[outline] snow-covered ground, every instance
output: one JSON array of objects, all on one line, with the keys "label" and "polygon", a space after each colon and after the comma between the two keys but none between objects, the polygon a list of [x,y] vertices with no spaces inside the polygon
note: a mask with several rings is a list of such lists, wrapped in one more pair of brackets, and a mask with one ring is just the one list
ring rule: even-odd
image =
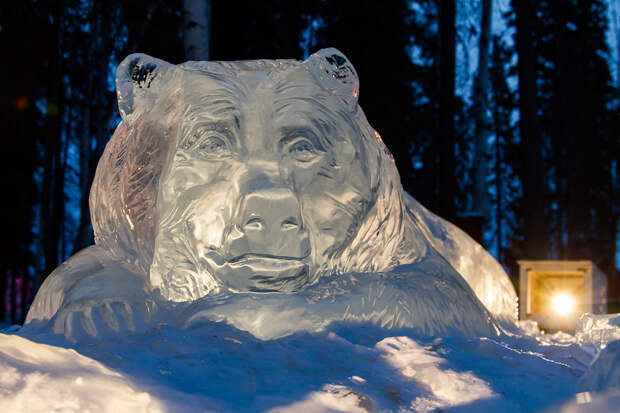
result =
[{"label": "snow-covered ground", "polygon": [[129,334],[115,339],[71,345],[58,336],[13,329],[0,333],[0,411],[120,412],[269,411],[277,412],[372,411],[446,411],[498,412],[551,410],[574,411],[615,411],[620,401],[620,340],[620,316],[584,318],[576,335],[540,335],[531,325],[491,338],[450,338],[420,339],[406,331],[388,331],[362,325],[334,325],[321,333],[300,333],[274,340],[263,341],[223,323],[207,322],[185,331],[163,324],[151,328],[144,334]]}]

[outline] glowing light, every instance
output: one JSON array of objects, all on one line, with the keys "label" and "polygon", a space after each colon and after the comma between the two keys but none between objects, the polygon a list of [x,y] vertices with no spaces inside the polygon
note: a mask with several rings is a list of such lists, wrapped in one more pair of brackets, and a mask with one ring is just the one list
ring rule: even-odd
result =
[{"label": "glowing light", "polygon": [[552,302],[552,307],[555,312],[560,315],[565,315],[571,313],[574,309],[574,299],[567,294],[561,293],[553,297]]},{"label": "glowing light", "polygon": [[22,111],[27,109],[29,106],[29,102],[27,97],[25,96],[19,96],[15,101],[15,106],[18,111]]}]

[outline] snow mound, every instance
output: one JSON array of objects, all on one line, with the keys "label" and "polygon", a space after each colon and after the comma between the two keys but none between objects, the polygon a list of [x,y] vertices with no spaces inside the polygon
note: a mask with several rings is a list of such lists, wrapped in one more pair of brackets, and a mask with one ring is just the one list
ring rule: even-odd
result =
[{"label": "snow mound", "polygon": [[122,411],[145,412],[163,412],[163,406],[148,393],[137,390],[127,378],[92,359],[81,355],[74,350],[61,348],[38,343],[13,335],[0,334],[0,410],[4,412],[46,412],[51,411],[74,412],[96,411],[101,412],[118,412]]},{"label": "snow mound", "polygon": [[98,411],[227,412],[248,411],[299,412],[434,411],[517,412],[550,408],[574,400],[580,378],[593,357],[581,348],[574,339],[521,335],[504,335],[493,338],[424,338],[407,329],[384,329],[361,323],[342,323],[316,333],[301,332],[273,340],[261,340],[228,324],[210,321],[185,329],[159,323],[142,334],[127,334],[113,341],[95,341],[70,344],[58,336],[36,333],[23,329],[14,334],[0,334],[0,411]]}]

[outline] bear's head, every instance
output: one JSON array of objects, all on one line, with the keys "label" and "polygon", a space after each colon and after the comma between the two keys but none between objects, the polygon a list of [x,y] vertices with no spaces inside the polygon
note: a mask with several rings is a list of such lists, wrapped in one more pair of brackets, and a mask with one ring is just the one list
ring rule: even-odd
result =
[{"label": "bear's head", "polygon": [[96,243],[120,260],[146,276],[165,298],[175,301],[193,300],[224,287],[232,291],[291,292],[315,282],[323,273],[383,271],[424,258],[430,248],[411,214],[407,213],[401,184],[392,158],[377,132],[372,129],[358,104],[359,82],[355,69],[343,54],[334,49],[324,49],[303,60],[265,60],[230,62],[189,62],[176,66],[140,53],[127,57],[118,68],[116,83],[122,120],[99,162],[90,200]]}]

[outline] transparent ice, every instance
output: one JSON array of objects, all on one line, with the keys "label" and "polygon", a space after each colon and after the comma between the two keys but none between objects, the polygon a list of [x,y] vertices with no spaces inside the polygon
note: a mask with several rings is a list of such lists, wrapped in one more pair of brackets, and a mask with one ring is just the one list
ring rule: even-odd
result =
[{"label": "transparent ice", "polygon": [[582,346],[587,346],[592,347],[595,351],[605,347],[608,343],[616,340],[620,340],[620,314],[599,314],[585,313],[580,318],[575,333],[575,337]]},{"label": "transparent ice", "polygon": [[483,248],[457,228],[428,211],[403,190],[391,155],[358,106],[359,80],[351,62],[336,49],[324,49],[303,60],[266,60],[227,62],[189,62],[176,66],[143,54],[130,55],[118,66],[116,84],[122,121],[101,157],[89,199],[96,244],[71,258],[46,279],[28,315],[27,323],[53,326],[55,332],[70,337],[102,335],[104,331],[136,330],[165,309],[182,308],[171,321],[187,327],[206,320],[224,321],[264,339],[281,337],[299,331],[319,331],[331,322],[369,322],[385,328],[412,328],[430,336],[453,331],[480,336],[497,332],[496,320],[515,321],[516,294],[504,270]]}]

